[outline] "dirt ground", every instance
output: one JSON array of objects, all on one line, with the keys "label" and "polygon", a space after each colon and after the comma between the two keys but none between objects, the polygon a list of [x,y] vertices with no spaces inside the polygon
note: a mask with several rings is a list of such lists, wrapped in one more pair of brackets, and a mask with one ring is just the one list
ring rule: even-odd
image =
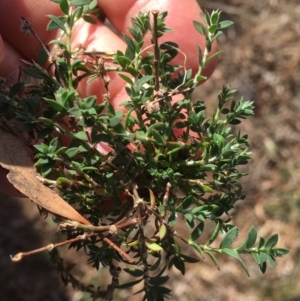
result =
[{"label": "dirt ground", "polygon": [[[239,264],[231,258],[223,258],[219,256],[221,271],[217,270],[208,258],[198,264],[189,267],[184,278],[176,269],[170,272],[171,279],[168,286],[174,291],[171,300],[190,301],[236,301],[240,300],[247,301],[300,301],[300,243],[299,239],[300,227],[300,154],[300,71],[300,4],[298,0],[281,1],[277,0],[228,0],[210,1],[204,0],[199,3],[209,10],[218,8],[223,11],[223,18],[232,20],[236,23],[219,40],[220,47],[223,51],[219,64],[211,79],[198,89],[196,97],[206,100],[212,110],[216,104],[216,96],[222,85],[227,84],[238,91],[236,96],[255,101],[255,116],[241,124],[241,131],[249,135],[253,159],[244,171],[249,174],[243,182],[247,195],[246,200],[239,202],[234,211],[233,221],[241,230],[241,240],[253,224],[258,228],[260,236],[269,236],[274,233],[279,233],[280,238],[278,246],[290,249],[290,254],[279,260],[275,268],[269,267],[265,275],[261,273],[251,258],[245,257],[251,275],[249,279]],[[69,287],[64,287],[45,253],[27,258],[19,263],[11,263],[9,255],[39,247],[60,239],[52,219],[42,220],[35,205],[27,200],[10,199],[0,194],[2,208],[0,215],[0,300],[29,301],[81,301],[88,300],[88,296]],[[75,271],[79,278],[87,283],[91,281],[96,284],[107,281],[106,271],[96,272],[89,268],[81,256],[71,253],[68,260],[78,263]],[[131,290],[116,294],[115,300],[141,300],[141,295],[133,296]],[[66,253],[67,247],[59,252]]]}]

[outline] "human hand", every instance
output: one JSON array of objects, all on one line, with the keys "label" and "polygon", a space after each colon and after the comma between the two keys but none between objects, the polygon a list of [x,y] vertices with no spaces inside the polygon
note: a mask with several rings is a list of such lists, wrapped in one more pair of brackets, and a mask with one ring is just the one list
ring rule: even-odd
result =
[{"label": "human hand", "polygon": [[[0,76],[7,77],[9,81],[13,82],[17,80],[22,59],[35,60],[40,47],[33,36],[26,36],[20,29],[20,17],[26,17],[45,45],[59,35],[57,31],[46,31],[46,27],[49,20],[45,15],[61,15],[60,9],[58,5],[48,0],[17,1],[0,0],[1,5],[0,18],[0,33],[3,39],[3,47],[0,46]],[[200,9],[195,0],[179,1],[175,5],[173,0],[153,0],[142,2],[135,0],[127,1],[115,0],[112,4],[104,0],[98,0],[98,4],[117,31],[121,33],[128,33],[128,28],[131,24],[131,17],[136,15],[140,11],[150,11],[154,9],[161,11],[168,11],[167,23],[174,31],[166,34],[159,41],[171,40],[179,45],[182,52],[185,56],[179,55],[173,63],[184,65],[188,69],[196,70],[198,66],[198,56],[195,50],[197,43],[203,50],[205,46],[205,38],[199,34],[193,26],[192,20],[199,20]],[[73,43],[74,47],[81,45],[88,50],[114,51],[125,49],[125,43],[121,37],[100,21],[94,25],[83,22],[78,22],[73,33]],[[110,74],[110,94],[113,105],[116,107],[128,97],[124,88],[125,82],[116,74]],[[85,80],[78,88],[80,95],[96,95],[100,101],[104,92],[104,87],[99,87],[99,82],[95,81],[88,84]],[[4,181],[6,172],[0,168],[0,192],[16,195],[16,191]],[[205,75],[210,76],[217,62],[213,60],[205,70]],[[214,43],[212,53],[216,52],[216,47]]]}]

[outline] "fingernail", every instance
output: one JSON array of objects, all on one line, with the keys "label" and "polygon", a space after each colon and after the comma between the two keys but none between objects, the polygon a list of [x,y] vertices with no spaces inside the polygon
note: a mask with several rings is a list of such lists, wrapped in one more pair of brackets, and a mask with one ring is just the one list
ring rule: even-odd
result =
[{"label": "fingernail", "polygon": [[2,62],[5,56],[5,51],[4,44],[1,34],[0,37],[0,63]]}]

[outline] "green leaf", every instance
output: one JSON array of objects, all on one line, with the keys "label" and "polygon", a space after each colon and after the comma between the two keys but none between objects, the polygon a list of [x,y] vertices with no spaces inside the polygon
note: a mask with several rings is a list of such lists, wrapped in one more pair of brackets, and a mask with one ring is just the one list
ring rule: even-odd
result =
[{"label": "green leaf", "polygon": [[135,89],[138,91],[140,91],[143,86],[144,85],[154,78],[152,75],[147,75],[149,76],[145,76],[141,78],[141,79],[137,81]]},{"label": "green leaf", "polygon": [[110,127],[114,128],[115,127],[120,124],[121,120],[122,122],[122,117],[115,116],[113,117],[109,120],[109,123]]},{"label": "green leaf", "polygon": [[261,252],[258,257],[259,263],[260,265],[267,261],[269,256],[267,253],[263,252]]},{"label": "green leaf", "polygon": [[46,164],[47,164],[51,163],[51,159],[47,157],[46,158],[44,157],[39,159],[38,160],[34,165],[37,169],[38,168]]},{"label": "green leaf", "polygon": [[115,116],[115,110],[113,106],[109,101],[106,105],[106,110],[108,115],[109,114]]},{"label": "green leaf", "polygon": [[125,35],[123,36],[125,41],[127,45],[126,52],[125,50],[125,55],[129,60],[133,60],[135,56],[135,45],[131,38],[129,36]]},{"label": "green leaf", "polygon": [[72,23],[73,25],[75,21],[81,18],[81,17],[83,13],[83,6],[78,6],[72,16]]},{"label": "green leaf", "polygon": [[229,247],[233,242],[237,236],[238,236],[239,232],[237,227],[233,227],[227,232],[222,241],[220,245],[220,249],[223,249]]},{"label": "green leaf", "polygon": [[98,135],[94,137],[93,141],[94,145],[96,143],[102,142],[105,142],[110,144],[112,141],[112,139],[110,135],[106,134],[98,134]]},{"label": "green leaf", "polygon": [[218,25],[216,24],[213,25],[208,28],[210,29],[208,29],[211,34],[214,34],[218,29]]},{"label": "green leaf", "polygon": [[192,202],[194,198],[191,194],[190,196],[185,197],[182,202],[182,207],[184,210],[189,208],[192,203]]},{"label": "green leaf", "polygon": [[197,45],[198,55],[198,62],[199,66],[202,66],[202,62],[203,56],[202,51],[199,45]]},{"label": "green leaf", "polygon": [[87,109],[89,109],[95,106],[96,103],[96,99],[97,100],[95,96],[90,96],[83,99],[83,100]]},{"label": "green leaf", "polygon": [[119,285],[114,288],[118,289],[122,289],[130,287],[135,285],[139,283],[144,279],[142,278],[131,282],[130,282],[120,285]]},{"label": "green leaf", "polygon": [[251,253],[257,265],[258,264],[259,265],[260,264],[259,259],[259,254],[255,253],[251,252],[253,253]]},{"label": "green leaf", "polygon": [[53,39],[55,40],[51,40],[48,44],[57,44],[60,48],[65,49],[66,49],[66,47],[65,43],[64,43],[61,41],[57,39]]},{"label": "green leaf", "polygon": [[44,98],[45,101],[56,111],[62,113],[66,113],[67,111],[67,110],[63,105],[58,103],[57,101],[50,99]]},{"label": "green leaf", "polygon": [[174,266],[183,274],[181,275],[185,275],[185,265],[183,261],[177,256],[175,256],[174,259]]},{"label": "green leaf", "polygon": [[168,220],[168,224],[171,228],[172,227],[175,225],[176,221],[176,212],[172,212],[169,217]]},{"label": "green leaf", "polygon": [[198,225],[198,226],[195,227],[190,236],[190,240],[194,241],[196,240],[202,235],[204,227],[204,223],[202,222],[201,221]]},{"label": "green leaf", "polygon": [[201,19],[206,23],[208,23],[209,19],[208,21],[207,16],[205,13],[201,12],[200,15]]},{"label": "green leaf", "polygon": [[59,28],[62,30],[66,33],[67,31],[65,26],[64,23],[66,19],[65,20],[65,16],[59,17],[57,17],[53,15],[48,15],[48,17],[52,20],[48,23],[47,30],[55,30]]},{"label": "green leaf", "polygon": [[214,230],[214,231],[211,236],[209,240],[206,245],[209,245],[214,242],[218,235],[220,230],[220,222],[218,221]]},{"label": "green leaf", "polygon": [[151,277],[149,281],[150,284],[152,285],[156,285],[160,286],[169,280],[169,276],[162,276],[160,277]]},{"label": "green leaf", "polygon": [[153,129],[152,129],[151,133],[153,137],[157,143],[158,144],[163,145],[165,144],[165,140],[164,139],[157,130]]},{"label": "green leaf", "polygon": [[30,76],[37,79],[45,79],[45,75],[41,73],[41,72],[36,69],[32,68],[24,68],[23,71]]},{"label": "green leaf", "polygon": [[41,153],[46,154],[49,152],[49,148],[48,146],[44,144],[39,144],[41,145],[34,145],[34,147],[37,151]]},{"label": "green leaf", "polygon": [[223,250],[222,248],[222,253],[226,254],[237,259],[241,259],[240,258],[237,251],[233,249],[225,248]]},{"label": "green leaf", "polygon": [[260,265],[259,266],[260,269],[263,274],[266,272],[267,267],[267,263],[265,262]]},{"label": "green leaf", "polygon": [[247,239],[246,242],[246,248],[248,249],[252,247],[255,243],[257,238],[257,231],[254,226],[252,226],[248,233]]},{"label": "green leaf", "polygon": [[165,224],[162,224],[159,230],[159,236],[162,241],[163,237],[164,239],[167,233],[167,229]]},{"label": "green leaf", "polygon": [[271,249],[277,244],[278,240],[278,234],[275,234],[271,236],[267,241],[265,245],[265,248],[270,249]]},{"label": "green leaf", "polygon": [[275,261],[274,257],[273,257],[269,255],[268,256],[268,260],[272,267],[274,267],[276,265],[276,261]]},{"label": "green leaf", "polygon": [[71,4],[75,6],[81,6],[88,5],[90,2],[90,0],[71,0]]},{"label": "green leaf", "polygon": [[186,220],[187,224],[190,229],[194,228],[195,224],[194,217],[193,215],[189,213],[185,213],[184,216]]},{"label": "green leaf", "polygon": [[124,74],[120,73],[118,75],[125,81],[132,86],[134,85],[134,84],[131,78],[130,78]]},{"label": "green leaf", "polygon": [[41,166],[40,171],[41,175],[46,178],[52,171],[53,165],[52,163],[48,163],[50,164],[45,164]]},{"label": "green leaf", "polygon": [[89,10],[92,10],[96,8],[98,4],[98,1],[96,0],[92,0],[89,4]]},{"label": "green leaf", "polygon": [[204,258],[204,254],[202,250],[198,244],[193,241],[189,240],[188,242],[190,246],[191,245],[193,248],[197,249],[196,250],[200,255],[203,260]]},{"label": "green leaf", "polygon": [[202,35],[206,36],[208,35],[208,31],[207,27],[206,27],[201,23],[197,21],[193,21],[194,26],[197,31]]},{"label": "green leaf", "polygon": [[89,15],[84,15],[83,18],[87,23],[93,24],[97,24],[97,22],[94,18]]},{"label": "green leaf", "polygon": [[25,82],[18,82],[14,84],[13,84],[9,91],[9,96],[12,97],[21,92],[25,84]]},{"label": "green leaf", "polygon": [[53,127],[54,126],[54,122],[50,119],[43,117],[39,117],[38,120],[40,121],[45,125],[49,127]]},{"label": "green leaf", "polygon": [[55,150],[57,149],[58,145],[58,138],[56,137],[52,139],[49,144],[49,149],[56,151]]},{"label": "green leaf", "polygon": [[258,248],[260,249],[264,246],[265,242],[264,238],[260,237],[259,242]]},{"label": "green leaf", "polygon": [[222,21],[218,23],[218,25],[219,29],[223,29],[228,27],[232,25],[233,24],[235,23],[233,22],[228,20],[226,21]]},{"label": "green leaf", "polygon": [[60,0],[59,5],[60,3],[60,7],[62,11],[63,13],[64,11],[64,14],[68,15],[69,13],[69,5],[68,0]]},{"label": "green leaf", "polygon": [[70,115],[77,116],[82,116],[82,110],[77,107],[76,107],[69,109],[68,112]]},{"label": "green leaf", "polygon": [[220,12],[216,12],[212,13],[212,14],[210,18],[211,24],[217,24],[219,20],[220,14]]},{"label": "green leaf", "polygon": [[205,253],[209,255],[209,257],[210,257],[217,268],[219,271],[220,269],[220,268],[219,264],[217,260],[214,256],[210,251],[205,250]]},{"label": "green leaf", "polygon": [[117,51],[117,53],[115,57],[116,62],[124,69],[131,63],[131,60],[124,55],[121,51]]},{"label": "green leaf", "polygon": [[163,250],[163,248],[159,245],[154,242],[153,242],[150,240],[146,240],[145,244],[147,248],[153,251],[154,251],[158,252]]},{"label": "green leaf", "polygon": [[238,119],[234,119],[230,121],[229,120],[229,124],[234,125],[240,124],[242,122]]},{"label": "green leaf", "polygon": [[278,257],[280,257],[289,253],[289,250],[288,249],[280,248],[275,248],[277,249],[272,249],[272,255]]},{"label": "green leaf", "polygon": [[56,180],[56,185],[59,187],[67,186],[71,186],[72,183],[73,182],[68,179],[64,177],[58,177]]},{"label": "green leaf", "polygon": [[151,136],[153,129],[158,129],[156,130],[160,131],[164,129],[164,123],[160,122],[158,122],[149,126],[146,133],[147,137]]},{"label": "green leaf", "polygon": [[217,52],[216,52],[208,57],[205,61],[204,63],[204,67],[206,67],[210,61],[221,55],[223,51],[219,51]]},{"label": "green leaf", "polygon": [[79,152],[78,148],[76,147],[71,147],[73,148],[68,148],[65,153],[65,155],[69,156],[67,157],[71,159],[76,156]]},{"label": "green leaf", "polygon": [[75,137],[80,140],[87,141],[88,139],[87,134],[85,132],[81,131],[76,133],[75,132],[74,137]]},{"label": "green leaf", "polygon": [[139,277],[144,275],[144,271],[133,268],[126,268],[122,270],[134,277]]},{"label": "green leaf", "polygon": [[242,259],[241,258],[237,259],[239,260],[246,273],[249,278],[250,276],[250,274],[248,269],[246,265]]}]

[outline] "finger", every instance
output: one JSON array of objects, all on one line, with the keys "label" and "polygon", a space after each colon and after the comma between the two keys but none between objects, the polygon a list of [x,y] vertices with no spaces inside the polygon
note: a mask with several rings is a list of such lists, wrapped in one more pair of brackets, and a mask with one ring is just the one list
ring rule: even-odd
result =
[{"label": "finger", "polygon": [[4,77],[6,78],[8,82],[12,82],[12,83],[17,81],[20,74],[20,69],[17,67],[22,65],[21,62],[21,57],[19,53],[7,43],[1,39],[1,35],[0,38],[0,77]]},{"label": "finger", "polygon": [[[38,51],[41,49],[41,46],[32,35],[25,35],[25,33],[20,31],[20,21],[21,17],[25,17],[31,24],[33,28],[42,41],[46,44],[52,39],[56,38],[59,33],[58,31],[46,31],[46,27],[50,19],[45,15],[62,15],[59,5],[48,0],[15,1],[1,0],[2,8],[0,11],[0,33],[4,37],[5,52],[6,54],[1,65],[0,75],[5,76],[13,75],[12,82],[17,79],[21,62],[21,58],[29,60],[36,59]],[[77,24],[73,33],[73,47],[78,46],[80,44],[90,50],[104,50],[111,51],[125,48],[124,42],[115,34],[99,21],[96,26],[82,21]],[[102,96],[105,91],[103,86],[97,81],[88,86],[85,81],[80,85],[80,89],[83,95],[89,95],[94,94],[101,100]],[[115,99],[115,95],[125,86],[120,79],[114,73],[111,77],[110,91],[112,99]]]},{"label": "finger", "polygon": [[[98,19],[96,24],[92,24],[88,23],[81,19],[74,28],[72,36],[72,45],[73,49],[80,46],[85,48],[88,51],[99,51],[108,52],[120,50],[124,51],[126,46],[123,40],[109,28],[100,21]],[[116,72],[111,72],[107,74],[110,78],[109,89],[110,98],[113,105],[117,108],[120,102],[124,100],[125,93],[124,89],[125,83],[118,75]],[[105,89],[101,78],[100,78],[89,83],[87,83],[87,79],[82,80],[77,90],[81,96],[92,95],[96,95],[98,102],[102,102],[103,94],[108,93]]]},{"label": "finger", "polygon": [[47,0],[14,1],[6,0],[0,0],[1,9],[0,12],[0,33],[5,41],[25,58],[28,59],[36,58],[38,52],[41,48],[41,46],[32,35],[25,35],[25,33],[20,31],[20,23],[21,17],[26,18],[32,25],[32,26],[42,41],[49,41],[57,35],[57,31],[46,31],[46,27],[50,19],[46,15],[52,14],[57,15],[61,14],[59,5]]},{"label": "finger", "polygon": [[[172,0],[166,1],[160,1],[156,0],[150,1],[138,1],[134,0],[128,1],[115,0],[114,2],[109,2],[105,0],[98,0],[99,5],[115,28],[122,33],[128,33],[128,27],[132,27],[131,18],[138,15],[139,10],[147,12],[156,9],[163,11],[168,11],[168,17],[166,21],[167,25],[173,29],[173,33],[167,33],[159,42],[170,40],[179,44],[181,53],[174,61],[175,64],[184,65],[186,69],[192,69],[195,71],[198,67],[198,61],[197,44],[204,50],[205,44],[205,38],[197,32],[193,25],[193,19],[199,20],[201,10],[196,1],[192,0],[176,2],[176,6]],[[116,107],[128,97],[124,90],[124,83],[116,74],[111,74],[111,81],[110,90],[113,104]],[[100,32],[104,29],[100,27],[97,32],[96,36],[89,38],[90,43],[87,47],[102,50],[106,50],[108,45],[119,46],[115,49],[124,49],[124,43],[116,36],[111,35],[111,43],[106,45],[102,45],[103,40],[99,38],[108,36]],[[99,90],[99,84],[93,83],[89,85],[84,84],[80,86],[80,91],[84,94],[95,94],[100,96],[99,92],[103,93],[103,85]],[[217,61],[213,60],[206,69],[204,75],[210,76],[214,69]],[[146,45],[150,43],[150,37],[146,37]],[[211,52],[214,53],[217,48],[215,43]]]},{"label": "finger", "polygon": [[[146,12],[154,10],[158,10],[161,12],[167,11],[168,15],[166,21],[168,27],[172,28],[172,33],[167,33],[159,40],[160,42],[169,41],[173,41],[179,45],[180,50],[183,54],[179,55],[174,61],[175,64],[185,65],[186,68],[196,70],[198,66],[198,55],[196,50],[197,45],[199,45],[203,51],[205,47],[205,38],[197,32],[193,25],[193,20],[200,20],[200,15],[201,9],[195,0],[178,1],[170,0],[163,1],[159,0],[146,1],[130,0],[125,1],[121,0],[115,0],[112,2],[105,0],[98,0],[98,2],[104,12],[110,21],[120,33],[128,33],[128,27],[131,27],[131,18],[138,15],[138,11]],[[216,64],[216,59],[205,69],[205,75],[210,76],[214,69]],[[216,52],[217,48],[216,42],[214,43],[212,49],[212,54]],[[150,44],[150,39],[148,36],[146,43]],[[185,58],[187,59],[185,63]]]}]

